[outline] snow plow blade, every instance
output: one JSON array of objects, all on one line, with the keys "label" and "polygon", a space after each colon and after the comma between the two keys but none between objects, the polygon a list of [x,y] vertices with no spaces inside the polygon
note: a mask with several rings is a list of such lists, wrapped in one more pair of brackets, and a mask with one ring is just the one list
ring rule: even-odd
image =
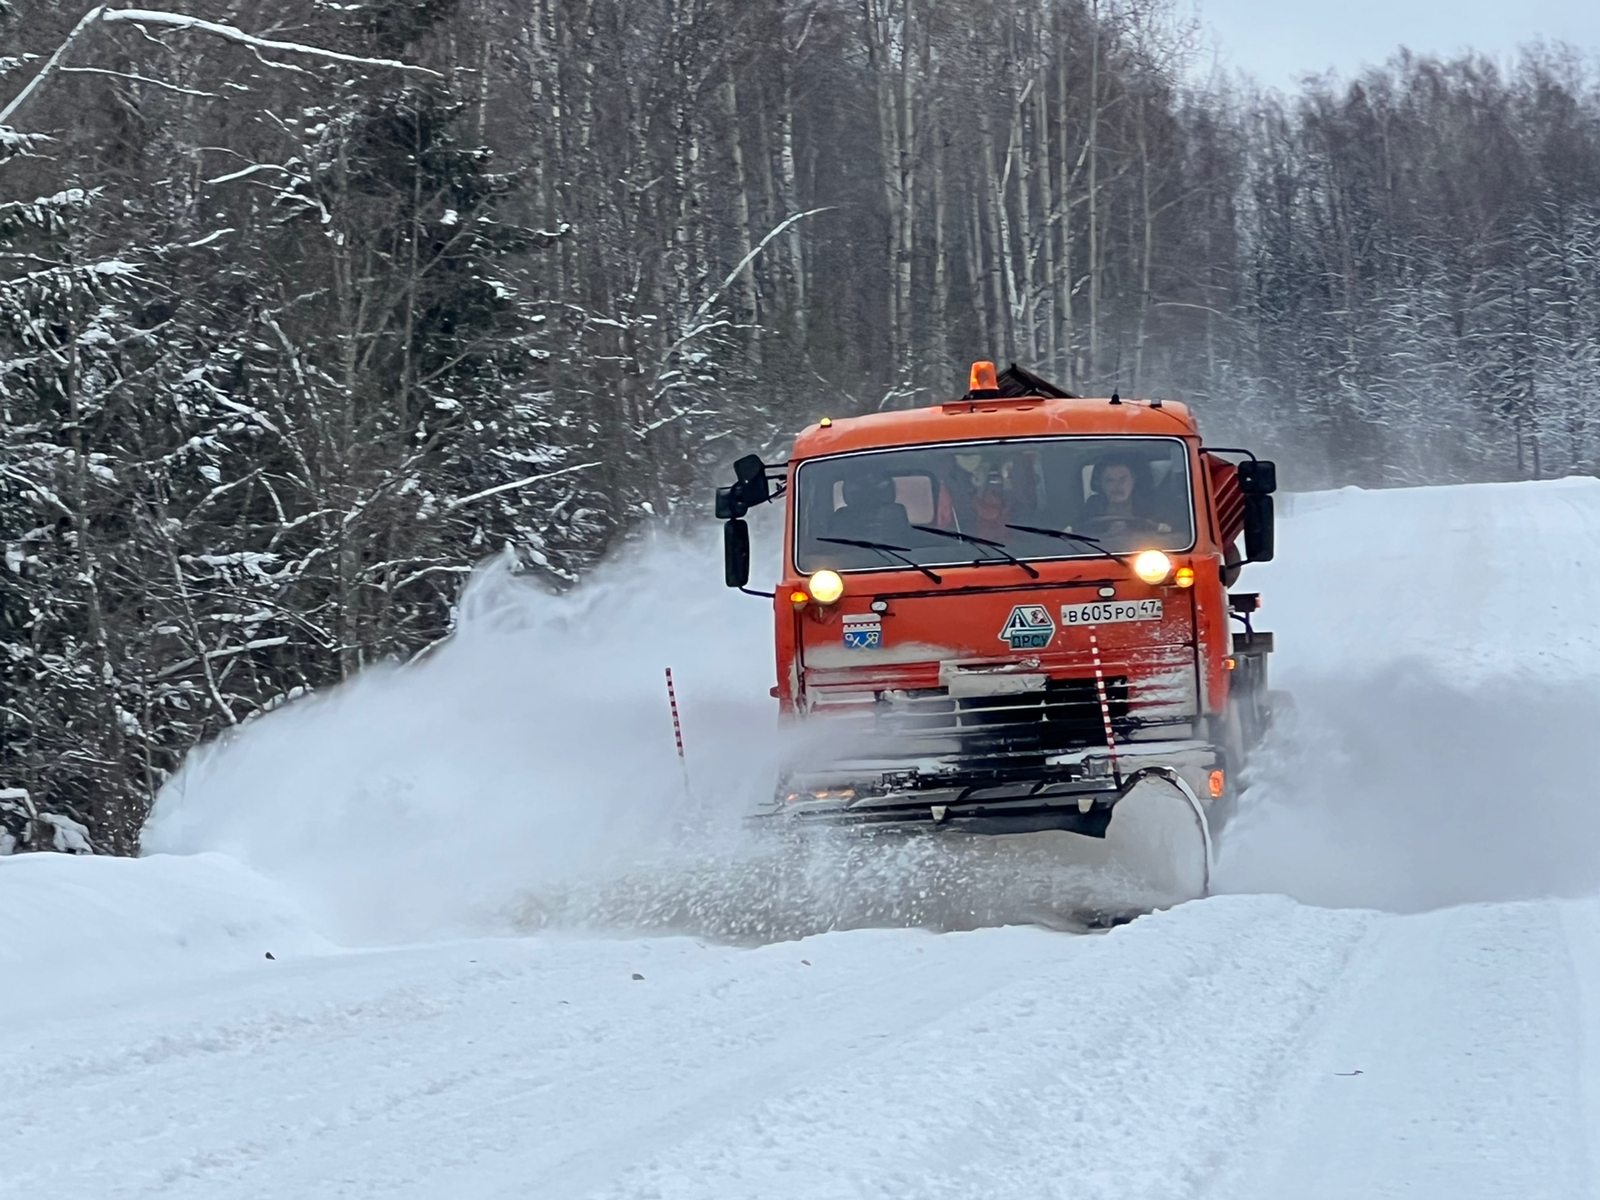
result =
[{"label": "snow plow blade", "polygon": [[1100,923],[1119,920],[1205,896],[1209,890],[1214,848],[1206,808],[1177,769],[1145,766],[1126,777],[1118,787],[1106,791],[977,799],[922,794],[913,803],[900,796],[859,800],[842,795],[795,798],[792,788],[781,794],[781,805],[759,819],[797,832],[826,831],[830,836],[870,841],[878,852],[898,842],[908,871],[931,871],[930,886],[955,887],[975,894],[948,898],[957,908],[988,910],[994,919]]}]

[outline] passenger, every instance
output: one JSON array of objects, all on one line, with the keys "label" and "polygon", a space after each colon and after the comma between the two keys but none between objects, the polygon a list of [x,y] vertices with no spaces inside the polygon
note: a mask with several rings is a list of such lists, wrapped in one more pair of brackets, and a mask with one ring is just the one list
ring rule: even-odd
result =
[{"label": "passenger", "polygon": [[995,541],[1004,542],[1008,536],[1007,524],[1013,520],[1009,462],[995,462],[980,454],[957,454],[954,461],[960,470],[959,485],[963,506],[968,514],[967,531]]},{"label": "passenger", "polygon": [[883,471],[868,469],[845,477],[842,484],[844,506],[834,511],[830,527],[835,536],[874,541],[905,546],[905,538],[914,534],[905,506],[896,501],[896,486],[893,477]]}]

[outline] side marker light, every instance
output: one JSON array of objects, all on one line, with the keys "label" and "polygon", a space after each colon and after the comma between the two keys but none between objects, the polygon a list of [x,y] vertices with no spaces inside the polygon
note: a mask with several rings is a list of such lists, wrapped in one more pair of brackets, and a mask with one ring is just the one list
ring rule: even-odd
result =
[{"label": "side marker light", "polygon": [[1179,567],[1174,574],[1174,583],[1181,588],[1191,588],[1195,582],[1195,571],[1190,567]]},{"label": "side marker light", "polygon": [[1216,799],[1221,797],[1224,791],[1225,783],[1225,776],[1222,770],[1214,770],[1209,773],[1208,780],[1208,790],[1211,798]]},{"label": "side marker light", "polygon": [[1236,669],[1237,665],[1237,660],[1231,656],[1223,659],[1223,669],[1227,671],[1232,671]]},{"label": "side marker light", "polygon": [[825,428],[831,427],[833,423],[832,418],[824,416],[820,419],[819,423],[820,427]]}]

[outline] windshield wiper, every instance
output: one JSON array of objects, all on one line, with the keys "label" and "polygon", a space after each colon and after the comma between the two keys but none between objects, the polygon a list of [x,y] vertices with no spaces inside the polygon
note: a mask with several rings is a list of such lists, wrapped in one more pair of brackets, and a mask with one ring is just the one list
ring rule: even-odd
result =
[{"label": "windshield wiper", "polygon": [[1100,556],[1112,559],[1122,565],[1126,565],[1126,558],[1104,549],[1099,539],[1066,531],[1023,525],[1007,524],[1006,528],[1059,539],[1077,542],[1088,546]]},{"label": "windshield wiper", "polygon": [[918,571],[936,584],[942,584],[942,577],[926,567],[907,557],[903,552],[909,548],[877,542],[857,539],[830,537],[817,537],[817,541],[828,543],[846,545],[875,550],[895,558]]},{"label": "windshield wiper", "polygon": [[1008,561],[1020,567],[1034,579],[1040,578],[1039,572],[1031,566],[1011,554],[1001,542],[957,531],[946,530],[931,526],[913,525],[913,529],[992,549]]}]

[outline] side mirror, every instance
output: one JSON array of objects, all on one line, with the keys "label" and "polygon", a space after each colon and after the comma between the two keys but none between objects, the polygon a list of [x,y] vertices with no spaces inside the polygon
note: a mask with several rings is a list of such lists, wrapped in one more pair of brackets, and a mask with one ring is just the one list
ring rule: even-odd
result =
[{"label": "side mirror", "polygon": [[1271,495],[1258,492],[1246,492],[1244,514],[1244,537],[1246,557],[1249,562],[1266,562],[1273,560],[1275,548],[1275,516],[1274,503]]},{"label": "side mirror", "polygon": [[767,502],[771,497],[770,486],[766,477],[766,467],[759,456],[752,454],[741,458],[734,463],[734,469],[738,482],[737,487],[746,504],[751,507]]},{"label": "side mirror", "polygon": [[732,519],[727,521],[724,527],[725,576],[726,585],[731,588],[744,588],[749,581],[751,562],[750,540],[748,526],[743,519]]},{"label": "side mirror", "polygon": [[771,485],[766,475],[766,467],[758,455],[747,455],[734,463],[737,482],[729,486],[716,489],[715,515],[722,520],[742,518],[750,508],[768,502],[772,497]]},{"label": "side mirror", "polygon": [[1237,465],[1239,490],[1246,496],[1269,496],[1277,491],[1276,469],[1275,462],[1264,460],[1246,460]]}]

